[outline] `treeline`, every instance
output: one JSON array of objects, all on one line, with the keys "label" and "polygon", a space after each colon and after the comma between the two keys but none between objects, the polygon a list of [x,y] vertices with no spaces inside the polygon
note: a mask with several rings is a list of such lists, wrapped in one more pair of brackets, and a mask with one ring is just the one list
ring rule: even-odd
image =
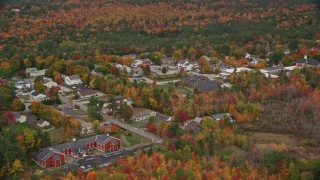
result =
[{"label": "treeline", "polygon": [[[84,2],[58,3],[61,1],[51,1],[47,3],[42,3],[35,1],[7,5],[1,12],[3,12],[0,24],[1,29],[0,34],[4,37],[0,41],[4,46],[0,49],[1,57],[9,60],[29,58],[33,56],[39,56],[43,58],[53,55],[66,60],[71,59],[88,59],[97,49],[104,54],[124,54],[163,51],[167,56],[171,56],[174,50],[184,47],[192,47],[203,54],[207,54],[206,47],[210,46],[217,49],[218,53],[226,55],[232,55],[220,47],[227,46],[232,49],[231,42],[241,48],[250,43],[260,49],[264,49],[265,52],[249,51],[258,55],[261,53],[265,55],[270,51],[274,51],[276,45],[280,44],[295,50],[301,47],[311,47],[317,45],[316,41],[319,30],[319,25],[317,17],[317,8],[318,2],[309,0],[305,1],[283,1],[279,4],[269,1],[217,1],[178,1],[174,2],[160,1],[135,1],[109,2],[99,1],[95,3]],[[9,8],[21,8],[19,13],[11,12]]]}]

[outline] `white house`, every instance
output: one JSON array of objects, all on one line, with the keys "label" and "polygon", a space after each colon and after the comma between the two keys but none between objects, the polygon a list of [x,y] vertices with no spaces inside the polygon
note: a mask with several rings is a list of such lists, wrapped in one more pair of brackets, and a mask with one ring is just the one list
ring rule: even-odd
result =
[{"label": "white house", "polygon": [[80,98],[90,98],[92,96],[97,96],[97,92],[94,90],[90,89],[86,89],[84,90],[80,90],[79,89],[78,94]]},{"label": "white house", "polygon": [[66,84],[71,86],[74,85],[78,84],[82,84],[82,81],[79,75],[73,75],[71,76],[66,76],[65,79],[64,78]]},{"label": "white house", "polygon": [[156,112],[152,111],[148,109],[140,108],[135,108],[134,111],[134,113],[132,117],[132,120],[137,121],[146,120],[150,118],[151,117],[156,116]]},{"label": "white house", "polygon": [[19,91],[17,94],[28,96],[32,95],[30,94],[35,90],[33,90],[30,88],[26,89],[20,90]]},{"label": "white house", "polygon": [[131,64],[131,67],[135,68],[138,67],[138,66],[143,64],[144,63],[140,60],[135,60],[135,62]]},{"label": "white house", "polygon": [[31,77],[44,76],[45,75],[46,69],[40,70],[35,69],[37,68],[27,68],[26,71],[27,74]]},{"label": "white house", "polygon": [[50,125],[51,124],[47,121],[43,120],[38,120],[37,123],[38,126],[41,127],[45,127]]},{"label": "white house", "polygon": [[230,75],[233,73],[238,73],[247,71],[251,71],[253,70],[248,68],[242,67],[238,67],[240,68],[230,68],[222,70],[222,73],[226,73]]},{"label": "white house", "polygon": [[49,81],[45,83],[44,82],[44,86],[48,87],[46,88],[51,88],[51,87],[59,85],[55,82],[53,81]]},{"label": "white house", "polygon": [[182,68],[186,71],[190,71],[193,70],[193,66],[194,68],[193,64],[191,64],[186,58],[185,60],[181,60],[179,61],[177,66],[178,66],[179,69]]},{"label": "white house", "polygon": [[127,106],[132,106],[133,102],[134,101],[130,98],[127,98],[123,100],[124,104],[125,102]]},{"label": "white house", "polygon": [[15,83],[15,87],[18,89],[22,89],[31,88],[31,83],[28,83],[23,81],[19,81]]},{"label": "white house", "polygon": [[22,123],[26,122],[26,116],[22,114],[17,112],[13,112],[14,116],[15,114],[16,122]]},{"label": "white house", "polygon": [[131,73],[131,68],[125,65],[122,67],[122,71],[126,70],[128,73]]},{"label": "white house", "polygon": [[41,100],[46,98],[46,95],[44,94],[37,93],[36,91],[32,91],[30,95],[30,98],[34,100]]}]

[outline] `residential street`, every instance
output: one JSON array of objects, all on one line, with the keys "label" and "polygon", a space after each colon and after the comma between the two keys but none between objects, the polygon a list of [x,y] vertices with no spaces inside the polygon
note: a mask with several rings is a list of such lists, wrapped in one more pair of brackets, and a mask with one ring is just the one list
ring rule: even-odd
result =
[{"label": "residential street", "polygon": [[153,143],[161,143],[165,141],[161,138],[153,134],[129,125],[125,123],[118,120],[114,119],[111,117],[107,115],[103,114],[103,116],[107,121],[112,122],[112,123],[117,125],[122,128],[126,129],[131,132],[138,134],[145,137],[146,138],[151,139]]},{"label": "residential street", "polygon": [[[110,116],[103,114],[103,118],[110,122],[111,122],[117,125],[122,128],[126,129],[131,132],[138,134],[146,138],[151,139],[153,143],[162,143],[164,140],[161,138],[153,134],[137,128],[125,123],[115,119]],[[68,107],[72,106],[68,104],[68,98],[63,96],[60,96],[62,101],[67,104],[60,106],[61,110],[62,110],[68,114],[69,114],[77,118],[78,116],[83,115],[82,113],[87,111],[87,106],[80,103],[79,102],[75,103],[74,104],[78,105],[80,108],[81,109],[77,111],[66,107]]]}]

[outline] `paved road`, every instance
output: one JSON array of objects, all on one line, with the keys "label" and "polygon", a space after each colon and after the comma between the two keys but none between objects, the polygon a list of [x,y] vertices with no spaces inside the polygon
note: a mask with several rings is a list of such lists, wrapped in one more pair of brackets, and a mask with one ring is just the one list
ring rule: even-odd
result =
[{"label": "paved road", "polygon": [[[124,129],[128,129],[127,130],[140,135],[144,137],[152,140],[152,142],[157,143],[162,143],[164,140],[161,138],[153,134],[137,128],[120,121],[113,118],[112,117],[105,114],[102,114],[104,119],[108,120],[108,121],[113,123]],[[63,108],[63,111],[75,117],[82,115],[81,111],[82,112],[87,112],[87,106],[82,104],[78,102],[74,102],[74,104],[78,105],[80,108],[80,110],[79,111],[75,111],[72,109],[68,109],[67,106],[70,107],[69,103],[68,105],[68,98],[63,96],[60,96],[62,101],[65,103],[67,103],[66,105],[61,105],[60,108]]]},{"label": "paved road", "polygon": [[112,123],[117,125],[122,128],[126,129],[131,132],[138,134],[152,140],[154,144],[155,143],[162,143],[164,140],[161,138],[153,134],[129,125],[125,123],[115,119],[105,114],[103,114],[103,116],[107,121],[112,122]]}]

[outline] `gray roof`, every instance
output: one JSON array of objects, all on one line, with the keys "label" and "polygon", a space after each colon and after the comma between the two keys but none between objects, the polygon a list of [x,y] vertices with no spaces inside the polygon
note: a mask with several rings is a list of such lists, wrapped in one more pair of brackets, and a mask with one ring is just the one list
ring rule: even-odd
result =
[{"label": "gray roof", "polygon": [[39,120],[37,120],[37,124],[42,124],[46,121],[41,119]]},{"label": "gray roof", "polygon": [[181,60],[177,63],[182,64],[183,64],[187,62],[187,60]]},{"label": "gray roof", "polygon": [[[117,95],[115,96],[114,97],[115,101],[119,101],[123,100],[123,97],[121,95]],[[102,99],[103,103],[108,103],[110,98],[111,97],[106,97],[103,101]]]},{"label": "gray roof", "polygon": [[24,93],[30,93],[34,90],[30,88],[26,89],[25,89],[20,92]]},{"label": "gray roof", "polygon": [[18,112],[12,112],[16,118],[17,119],[18,119],[22,116],[24,115]]},{"label": "gray roof", "polygon": [[35,91],[30,94],[33,96],[38,96],[40,94]]},{"label": "gray roof", "polygon": [[262,70],[271,71],[280,71],[285,68],[282,67],[267,67]]},{"label": "gray roof", "polygon": [[36,159],[40,160],[44,160],[48,158],[51,154],[56,153],[57,153],[61,154],[62,153],[57,150],[52,148],[46,148],[42,149],[38,154],[37,152]]},{"label": "gray roof", "polygon": [[215,91],[219,90],[219,87],[216,82],[212,81],[200,81],[196,83],[196,85],[199,91]]},{"label": "gray roof", "polygon": [[79,90],[80,97],[81,96],[87,96],[92,95],[96,95],[97,93],[95,90],[91,89],[87,89],[83,90]]},{"label": "gray roof", "polygon": [[111,139],[112,137],[108,135],[98,135],[96,139],[96,142],[100,144],[103,144]]},{"label": "gray roof", "polygon": [[68,76],[70,80],[72,80],[81,79],[79,75],[78,74],[74,75]]},{"label": "gray roof", "polygon": [[306,59],[303,58],[299,59],[295,62],[301,64],[305,64],[313,66],[319,66],[320,64],[320,62],[316,60],[310,58]]},{"label": "gray roof", "polygon": [[199,125],[202,120],[202,118],[198,117],[197,116],[194,120],[195,123],[196,121],[197,125],[198,123]]},{"label": "gray roof", "polygon": [[230,114],[228,113],[221,113],[217,114],[214,114],[210,117],[212,117],[217,120],[218,120],[224,117],[230,117]]}]

